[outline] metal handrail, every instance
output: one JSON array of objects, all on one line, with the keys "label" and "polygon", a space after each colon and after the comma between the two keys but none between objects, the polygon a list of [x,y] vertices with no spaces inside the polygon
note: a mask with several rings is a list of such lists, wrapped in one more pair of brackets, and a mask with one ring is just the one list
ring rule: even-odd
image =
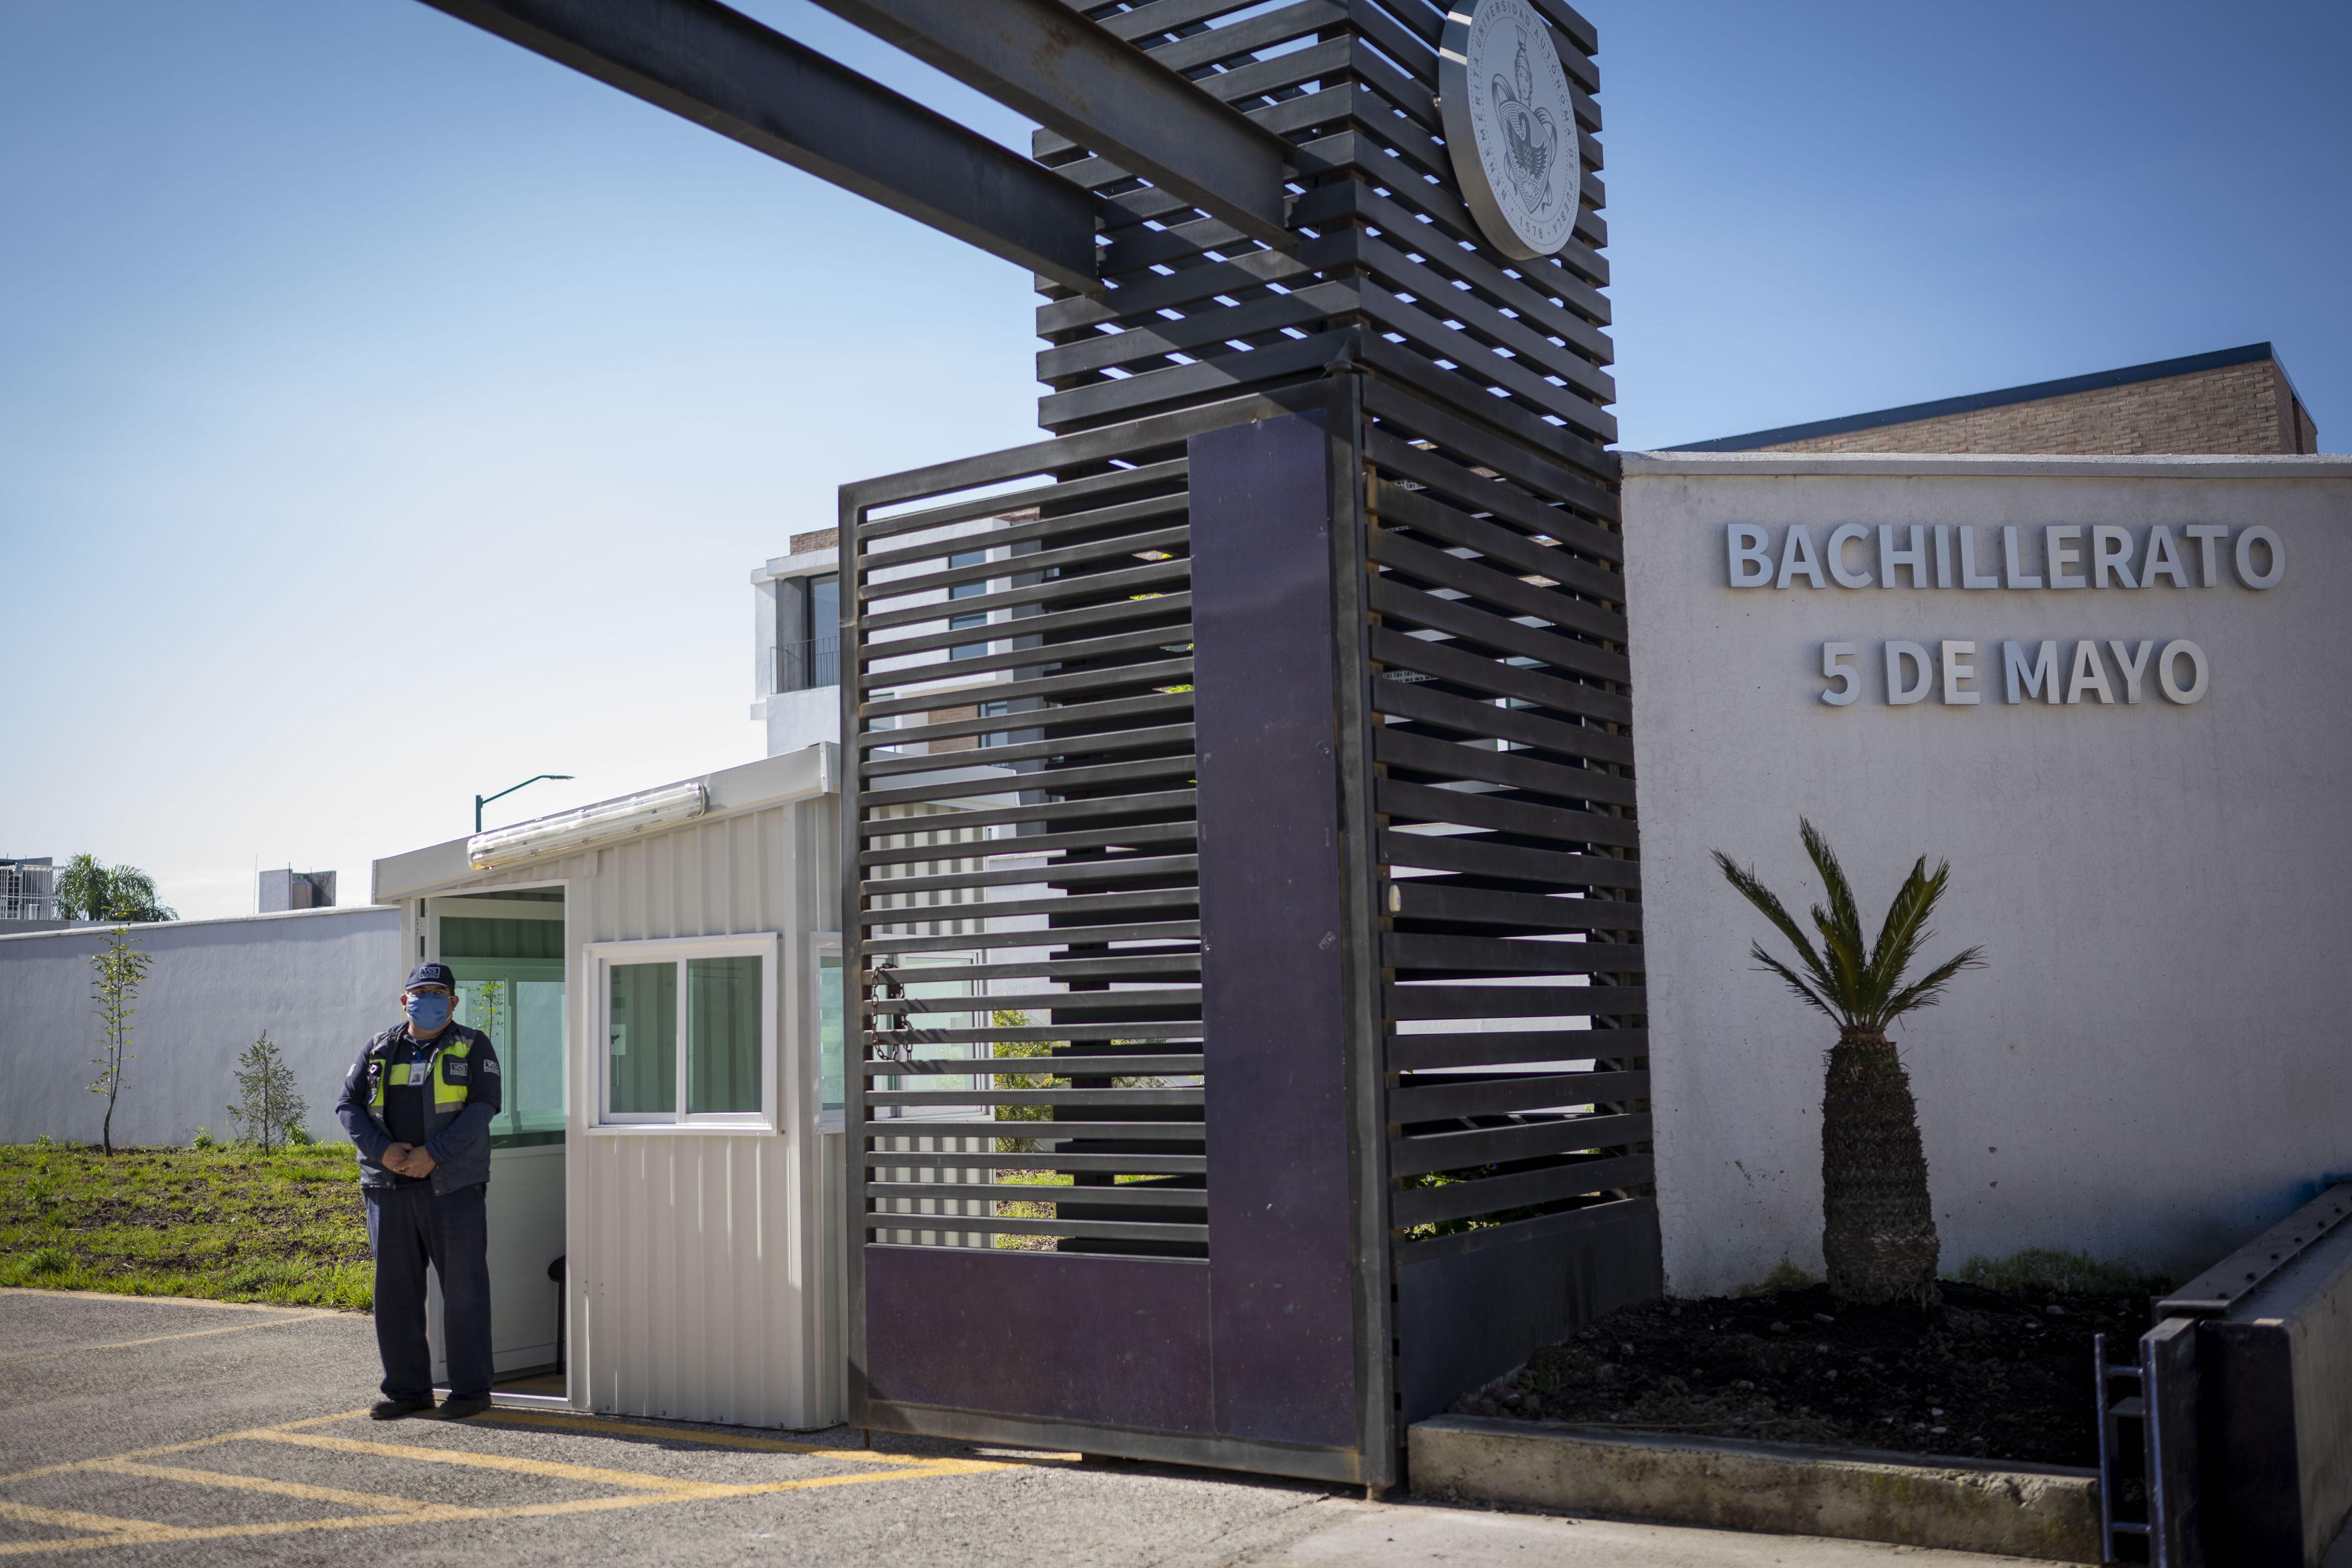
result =
[{"label": "metal handrail", "polygon": [[808,639],[797,644],[781,644],[772,647],[772,689],[779,693],[839,685],[839,638],[838,635]]}]

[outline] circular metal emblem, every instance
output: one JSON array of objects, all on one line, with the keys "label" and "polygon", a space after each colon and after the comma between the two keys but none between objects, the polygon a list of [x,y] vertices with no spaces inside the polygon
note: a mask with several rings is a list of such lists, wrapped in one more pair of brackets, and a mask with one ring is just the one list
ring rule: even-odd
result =
[{"label": "circular metal emblem", "polygon": [[1515,259],[1531,259],[1556,254],[1571,237],[1578,211],[1580,165],[1570,87],[1547,28],[1526,0],[1455,0],[1445,23],[1440,61],[1443,115],[1454,168],[1480,228],[1493,244]]}]

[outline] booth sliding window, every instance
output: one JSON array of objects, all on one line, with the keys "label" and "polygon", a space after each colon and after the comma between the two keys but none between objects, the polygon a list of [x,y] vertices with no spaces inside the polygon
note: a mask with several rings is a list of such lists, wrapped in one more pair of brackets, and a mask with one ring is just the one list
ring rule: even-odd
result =
[{"label": "booth sliding window", "polygon": [[777,1011],[776,937],[766,934],[751,937],[667,940],[592,944],[587,952],[594,970],[602,1051],[601,1122],[643,1129],[662,1127],[773,1130],[776,1124],[774,1058]]}]

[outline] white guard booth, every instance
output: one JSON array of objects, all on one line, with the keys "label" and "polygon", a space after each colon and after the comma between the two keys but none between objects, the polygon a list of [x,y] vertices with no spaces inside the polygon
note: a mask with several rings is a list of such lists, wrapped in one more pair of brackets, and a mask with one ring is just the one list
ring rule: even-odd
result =
[{"label": "white guard booth", "polygon": [[838,1258],[841,1072],[837,747],[824,744],[373,863],[373,900],[400,906],[402,965],[437,958],[457,975],[462,1021],[491,1033],[505,1068],[505,1108],[494,1126],[489,1216],[495,1351],[501,1389],[584,1410],[803,1429],[832,1425],[841,1414],[842,1291]]}]

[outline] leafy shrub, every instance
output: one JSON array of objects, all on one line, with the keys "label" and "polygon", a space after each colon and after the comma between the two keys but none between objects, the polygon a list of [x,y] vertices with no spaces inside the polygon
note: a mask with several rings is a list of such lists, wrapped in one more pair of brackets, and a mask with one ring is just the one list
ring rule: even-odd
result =
[{"label": "leafy shrub", "polygon": [[195,1131],[191,1142],[190,1147],[198,1151],[211,1150],[216,1146],[217,1141],[207,1128],[200,1125]]},{"label": "leafy shrub", "polygon": [[[998,1058],[1049,1058],[1056,1047],[1053,1042],[1015,1041],[995,1043],[992,1054]],[[1050,1066],[1040,1075],[1003,1075],[993,1079],[998,1089],[1030,1089],[1060,1087],[1067,1081],[1053,1075]],[[1045,1121],[1053,1120],[1050,1105],[999,1105],[993,1109],[993,1120],[1000,1121]],[[1038,1142],[1028,1137],[1001,1137],[995,1141],[997,1153],[1025,1154],[1038,1152]],[[997,1009],[991,1013],[991,1025],[1000,1028],[1025,1028],[1031,1025],[1026,1013],[1016,1009]]]}]

